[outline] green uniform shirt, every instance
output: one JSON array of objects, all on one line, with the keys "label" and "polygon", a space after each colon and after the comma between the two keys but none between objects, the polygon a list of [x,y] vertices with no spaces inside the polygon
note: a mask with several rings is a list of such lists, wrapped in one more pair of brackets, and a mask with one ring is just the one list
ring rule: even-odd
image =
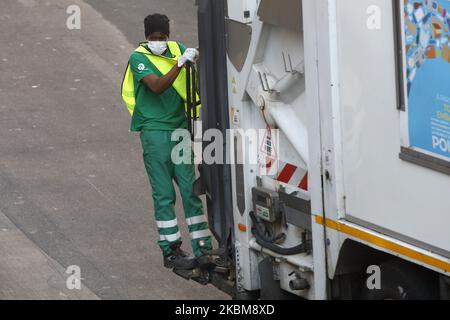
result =
[{"label": "green uniform shirt", "polygon": [[[186,128],[186,118],[184,105],[184,101],[172,86],[161,94],[155,93],[141,81],[145,77],[151,74],[155,74],[160,77],[163,76],[153,63],[149,60],[147,56],[141,53],[135,52],[130,56],[129,62],[134,79],[136,105],[134,111],[131,122],[131,131],[154,130],[161,130],[168,131],[180,128]],[[173,57],[168,48],[164,54],[166,57]],[[180,44],[181,53],[184,53],[185,47]],[[148,49],[147,45],[143,46]]]}]

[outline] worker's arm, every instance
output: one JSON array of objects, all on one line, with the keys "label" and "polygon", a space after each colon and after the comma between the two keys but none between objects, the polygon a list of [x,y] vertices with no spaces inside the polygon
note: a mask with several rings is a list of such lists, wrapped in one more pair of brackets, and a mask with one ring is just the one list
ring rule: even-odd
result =
[{"label": "worker's arm", "polygon": [[198,50],[191,48],[187,49],[182,51],[184,51],[182,55],[172,69],[164,76],[160,77],[155,74],[150,74],[142,78],[143,83],[147,85],[154,93],[160,94],[164,92],[169,88],[170,88],[178,76],[181,70],[181,69],[187,61],[194,62],[198,57]]},{"label": "worker's arm", "polygon": [[155,93],[160,94],[164,92],[171,87],[178,76],[182,68],[177,65],[179,64],[175,64],[173,68],[165,75],[161,77],[155,74],[150,74],[142,78],[142,82]]},{"label": "worker's arm", "polygon": [[186,50],[182,46],[182,55],[174,66],[167,74],[160,76],[160,72],[151,64],[148,58],[139,53],[133,53],[130,58],[129,63],[136,81],[144,83],[149,89],[158,94],[161,94],[171,87],[183,68],[184,64],[188,61],[194,61],[199,54],[193,49]]}]

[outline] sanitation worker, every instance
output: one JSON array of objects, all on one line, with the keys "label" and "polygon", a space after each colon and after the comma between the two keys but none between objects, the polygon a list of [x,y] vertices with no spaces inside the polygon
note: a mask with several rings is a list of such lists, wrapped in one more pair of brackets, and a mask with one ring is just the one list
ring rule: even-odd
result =
[{"label": "sanitation worker", "polygon": [[194,164],[174,164],[171,157],[172,149],[177,145],[178,141],[172,141],[172,134],[175,129],[187,129],[187,121],[185,105],[186,97],[186,74],[185,65],[188,61],[195,62],[198,57],[198,50],[191,48],[186,49],[181,43],[169,41],[170,31],[170,24],[168,16],[156,13],[146,17],[144,21],[146,42],[140,44],[138,48],[131,54],[122,87],[122,96],[132,116],[131,125],[131,132],[139,132],[143,150],[144,163],[152,189],[152,193],[156,223],[159,233],[159,244],[163,255],[164,267],[171,268],[190,269],[195,267],[195,259],[181,249],[182,240],[174,208],[176,200],[174,182],[178,185],[181,195],[186,220],[191,238],[193,252],[196,257],[203,255],[201,249],[211,250],[211,236],[206,218],[204,214],[201,200],[193,194],[192,189],[195,178]]}]

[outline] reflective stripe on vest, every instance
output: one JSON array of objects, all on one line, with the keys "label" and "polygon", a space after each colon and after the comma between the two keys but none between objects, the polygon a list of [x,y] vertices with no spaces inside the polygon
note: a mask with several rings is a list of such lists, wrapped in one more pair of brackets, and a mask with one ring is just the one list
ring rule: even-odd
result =
[{"label": "reflective stripe on vest", "polygon": [[[181,55],[181,52],[178,43],[174,41],[168,41],[168,47],[170,51],[174,56],[173,58],[163,56],[155,55],[142,46],[140,46],[134,51],[145,55],[154,66],[160,71],[162,75],[166,75],[173,67],[177,63],[178,59]],[[128,64],[122,84],[122,97],[131,115],[133,114],[136,103],[135,97],[134,78],[131,69],[130,64]],[[177,78],[174,82],[172,86],[185,102],[185,111],[187,114],[187,106],[186,101],[187,97],[186,88],[186,69],[182,68]],[[201,105],[198,105],[196,114],[199,115]],[[199,97],[197,93],[197,101],[199,101]],[[192,110],[192,116],[194,116],[194,110]]]}]

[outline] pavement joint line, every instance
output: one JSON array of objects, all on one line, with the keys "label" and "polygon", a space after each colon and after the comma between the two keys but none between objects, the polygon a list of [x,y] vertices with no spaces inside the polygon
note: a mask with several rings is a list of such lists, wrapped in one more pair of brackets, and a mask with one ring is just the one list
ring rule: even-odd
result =
[{"label": "pavement joint line", "polygon": [[85,179],[92,188],[96,191],[109,202],[112,204],[117,206],[120,207],[120,206],[107,196],[93,183],[88,179],[86,177]]}]

